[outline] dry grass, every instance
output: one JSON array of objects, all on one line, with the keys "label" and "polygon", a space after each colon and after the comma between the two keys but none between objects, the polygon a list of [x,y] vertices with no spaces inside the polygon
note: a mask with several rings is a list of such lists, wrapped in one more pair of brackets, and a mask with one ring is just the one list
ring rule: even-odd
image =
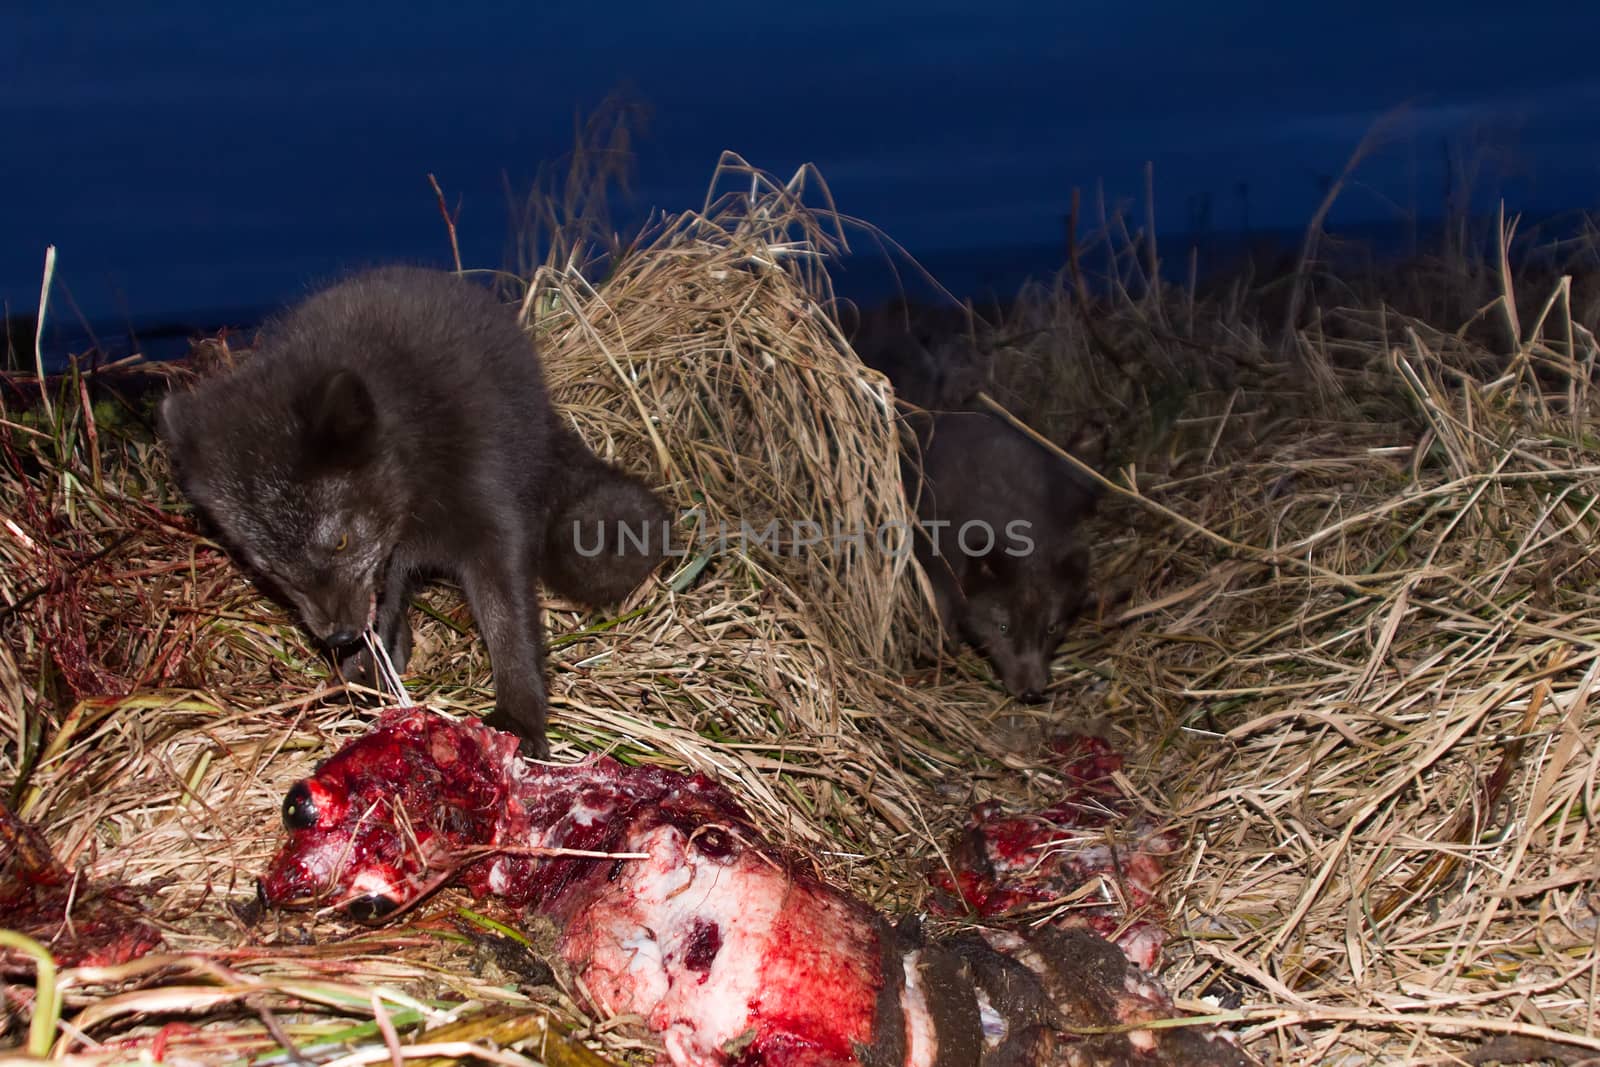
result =
[{"label": "dry grass", "polygon": [[[1285,1062],[1452,1061],[1490,1034],[1557,1035],[1593,1051],[1597,929],[1591,811],[1600,719],[1589,704],[1597,660],[1595,523],[1600,455],[1591,426],[1595,338],[1571,313],[1565,280],[1529,300],[1506,268],[1501,298],[1480,311],[1517,342],[1506,355],[1478,346],[1470,328],[1441,330],[1380,310],[1323,309],[1281,362],[1241,319],[1211,325],[1233,331],[1238,372],[1204,371],[1178,419],[1162,422],[1146,386],[1111,390],[1114,424],[1146,419],[1121,454],[1141,461],[1113,478],[1121,503],[1116,559],[1132,590],[1095,658],[1111,675],[1105,708],[1127,726],[1194,845],[1180,893],[1192,942],[1165,976],[1178,989],[1233,993],[1257,1054]],[[1106,320],[1128,351],[1148,348],[1163,328],[1144,300],[1113,296]],[[1002,386],[1039,374],[1024,356],[999,350],[989,373]],[[1106,380],[1107,359],[1082,340],[1083,381]],[[1163,388],[1176,381],[1170,370],[1151,376]]]},{"label": "dry grass", "polygon": [[[1097,523],[1103,606],[1061,651],[1054,702],[1036,709],[1008,704],[973,657],[930,671],[913,654],[932,634],[916,568],[877,551],[706,544],[705,531],[803,519],[851,531],[909,518],[899,488],[888,383],[856,361],[831,318],[824,259],[841,241],[814,174],[781,184],[728,159],[718,178],[739,190],[660,223],[610,260],[602,281],[578,269],[581,249],[536,271],[522,304],[561,406],[596,450],[654,478],[689,514],[680,529],[691,549],[610,617],[550,607],[553,738],[558,759],[594,749],[706,770],[727,780],[771,832],[812,850],[831,875],[886,909],[917,907],[924,873],[976,798],[1047,803],[1054,787],[1039,740],[1052,731],[1094,725],[1129,755],[1129,785],[1191,841],[1168,886],[1176,937],[1163,978],[1180,1000],[1222,1016],[1260,1058],[1284,1062],[1456,1062],[1492,1034],[1551,1035],[1597,1050],[1592,794],[1600,713],[1588,696],[1600,669],[1594,588],[1600,442],[1589,429],[1595,341],[1560,301],[1516,326],[1516,349],[1496,356],[1444,321],[1429,327],[1389,311],[1320,308],[1285,352],[1236,311],[1182,292],[1119,289],[1087,319],[1063,289],[1040,289],[1019,301],[972,380],[1058,441],[1089,411],[1114,425],[1112,489]],[[583,1018],[568,987],[537,987],[494,905],[450,894],[409,924],[358,934],[276,915],[250,926],[238,913],[276,842],[284,789],[365,725],[284,609],[265,600],[189,522],[147,432],[68,393],[53,423],[11,409],[0,432],[0,691],[9,800],[86,879],[118,881],[143,896],[172,950],[117,969],[65,969],[56,1053],[118,1063],[161,1041],[174,1062],[357,1050],[346,1062],[388,1062],[387,1035],[433,1020],[425,1039],[448,1050],[537,1037],[551,1063],[586,1063],[582,1037],[611,1058],[650,1058],[628,1032]],[[409,683],[416,700],[478,713],[492,705],[486,658],[457,596],[428,592]],[[9,1041],[26,1041],[25,983],[8,985]]]}]

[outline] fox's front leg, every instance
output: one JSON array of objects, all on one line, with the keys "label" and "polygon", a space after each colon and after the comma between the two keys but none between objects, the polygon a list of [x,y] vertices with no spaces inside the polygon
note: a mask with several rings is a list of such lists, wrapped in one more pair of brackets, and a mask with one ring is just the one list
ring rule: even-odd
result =
[{"label": "fox's front leg", "polygon": [[937,555],[930,551],[918,552],[918,559],[927,575],[934,594],[936,612],[942,633],[936,646],[927,650],[934,659],[941,652],[953,656],[959,654],[961,644],[960,625],[964,605],[963,582],[965,575],[965,557]]},{"label": "fox's front leg", "polygon": [[[412,634],[405,612],[415,585],[414,571],[409,562],[397,556],[389,565],[374,622],[376,634],[387,652],[397,675],[403,675],[412,649]],[[340,660],[340,672],[346,681],[372,688],[380,688],[370,653],[362,641],[352,646]]]},{"label": "fox's front leg", "polygon": [[545,760],[550,754],[546,735],[547,707],[539,599],[535,580],[519,560],[512,558],[486,561],[463,575],[464,593],[488,649],[496,693],[496,708],[485,720],[486,724],[521,735],[523,754]]}]

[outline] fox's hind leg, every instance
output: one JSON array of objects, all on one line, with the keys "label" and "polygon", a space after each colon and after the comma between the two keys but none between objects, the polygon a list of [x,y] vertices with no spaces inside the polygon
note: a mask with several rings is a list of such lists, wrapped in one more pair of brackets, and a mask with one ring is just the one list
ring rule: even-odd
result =
[{"label": "fox's hind leg", "polygon": [[490,726],[521,735],[523,753],[537,759],[548,758],[549,748],[546,736],[547,706],[539,598],[536,580],[525,560],[517,557],[493,558],[488,552],[462,577],[465,594],[489,653],[496,694],[496,709],[483,720]]}]

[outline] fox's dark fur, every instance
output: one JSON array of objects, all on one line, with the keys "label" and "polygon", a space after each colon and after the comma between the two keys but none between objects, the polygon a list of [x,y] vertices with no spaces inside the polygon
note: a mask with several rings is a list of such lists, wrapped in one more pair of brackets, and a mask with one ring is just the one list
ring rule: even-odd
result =
[{"label": "fox's dark fur", "polygon": [[654,569],[667,552],[671,533],[671,516],[666,506],[644,482],[605,463],[591,452],[574,431],[561,426],[552,434],[553,463],[551,493],[553,504],[547,529],[545,585],[563,597],[593,606],[610,605],[623,599]]},{"label": "fox's dark fur", "polygon": [[[1089,582],[1090,552],[1079,536],[1078,525],[1096,509],[1097,489],[1063,461],[994,417],[974,411],[910,416],[920,450],[920,471],[914,454],[903,463],[903,474],[922,525],[915,543],[918,559],[928,574],[946,637],[964,639],[989,658],[1006,690],[1026,702],[1040,701],[1049,682],[1049,662],[1065,631],[1081,610]],[[969,523],[973,525],[964,552],[960,532]]]},{"label": "fox's dark fur", "polygon": [[521,733],[531,751],[544,757],[547,707],[538,583],[556,574],[560,593],[594,606],[626,595],[661,558],[585,562],[575,575],[551,562],[550,530],[556,515],[592,496],[623,511],[612,519],[657,521],[664,512],[650,490],[595,457],[551,408],[536,350],[511,313],[484,288],[447,273],[395,266],[360,274],[310,297],[266,325],[255,354],[235,370],[163,401],[159,425],[184,491],[242,558],[296,605],[310,631],[338,652],[347,678],[370,679],[371,661],[349,647],[370,623],[401,670],[409,657],[412,636],[403,611],[418,579],[437,573],[459,581],[492,659],[498,726]]}]

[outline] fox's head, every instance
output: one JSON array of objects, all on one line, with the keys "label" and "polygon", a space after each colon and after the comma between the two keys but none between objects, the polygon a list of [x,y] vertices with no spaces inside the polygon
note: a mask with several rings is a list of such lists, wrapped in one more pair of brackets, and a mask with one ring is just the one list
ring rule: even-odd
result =
[{"label": "fox's head", "polygon": [[967,583],[959,623],[961,635],[991,661],[1005,689],[1024,703],[1040,703],[1050,682],[1050,663],[1068,628],[1081,612],[1085,600],[1089,576],[1089,551],[1080,544],[1040,546],[1037,556],[1013,561],[1001,569],[986,558],[977,562]]},{"label": "fox's head", "polygon": [[385,444],[386,428],[368,385],[353,370],[334,370],[308,384],[294,387],[249,368],[206,382],[188,393],[168,395],[159,408],[159,432],[171,455],[179,486],[246,563],[296,605],[310,631],[332,647],[350,643],[372,622],[385,568],[400,536],[406,509],[397,461]]}]

